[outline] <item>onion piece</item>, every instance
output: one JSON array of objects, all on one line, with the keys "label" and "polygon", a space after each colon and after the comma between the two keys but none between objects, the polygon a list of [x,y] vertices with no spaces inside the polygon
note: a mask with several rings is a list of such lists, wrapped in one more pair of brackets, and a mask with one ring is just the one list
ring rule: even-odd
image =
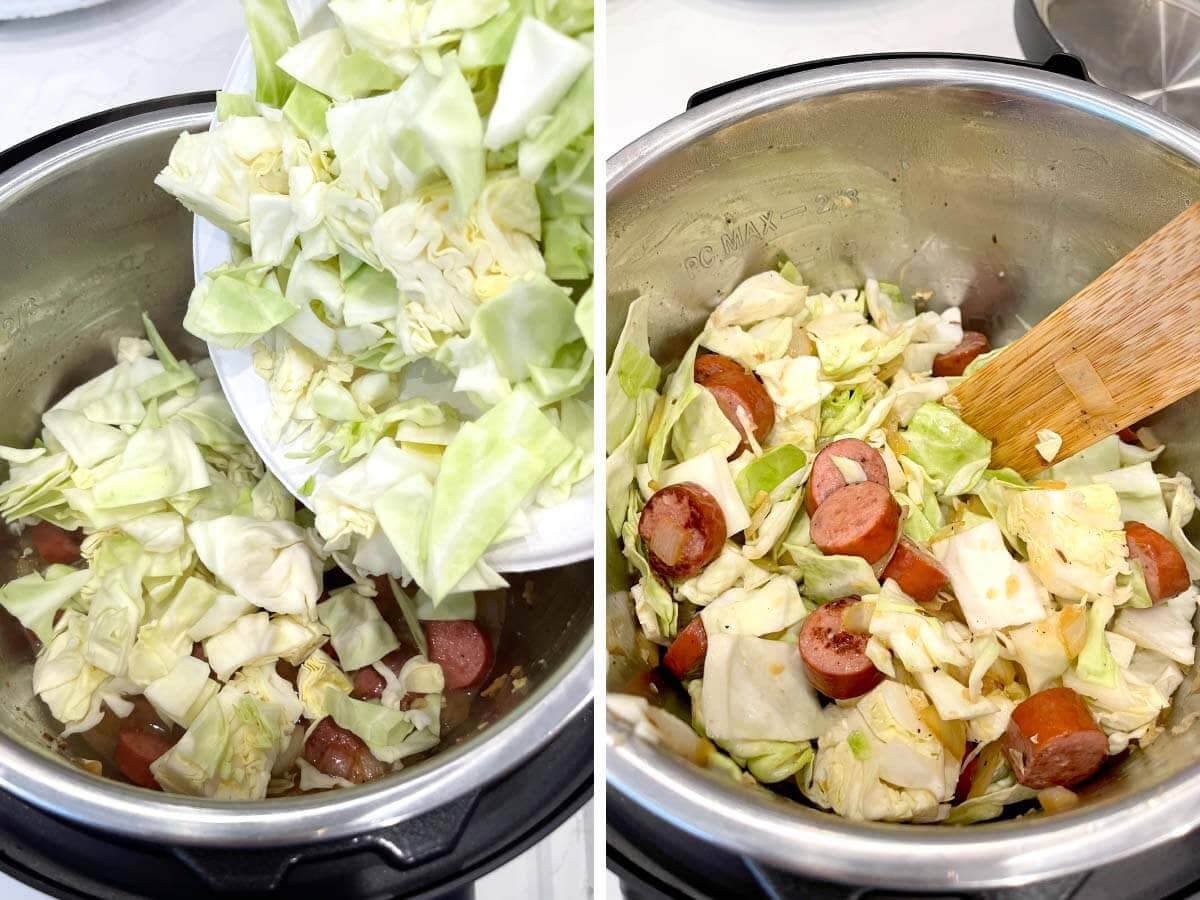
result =
[{"label": "onion piece", "polygon": [[876,604],[872,601],[860,601],[849,606],[842,611],[842,627],[844,631],[856,634],[869,634],[869,626]]},{"label": "onion piece", "polygon": [[669,517],[664,517],[661,526],[654,529],[652,545],[650,549],[658,559],[668,566],[673,566],[678,564],[682,558],[684,548],[688,540],[688,530],[680,526]]},{"label": "onion piece", "polygon": [[1065,787],[1059,786],[1052,786],[1038,791],[1037,798],[1043,809],[1048,813],[1055,813],[1068,810],[1078,805],[1080,801],[1079,796],[1074,792]]},{"label": "onion piece", "polygon": [[1081,605],[1067,605],[1059,612],[1058,625],[1059,635],[1067,650],[1068,656],[1073,659],[1077,657],[1082,650],[1086,641],[1086,630],[1087,626],[1086,615]]}]

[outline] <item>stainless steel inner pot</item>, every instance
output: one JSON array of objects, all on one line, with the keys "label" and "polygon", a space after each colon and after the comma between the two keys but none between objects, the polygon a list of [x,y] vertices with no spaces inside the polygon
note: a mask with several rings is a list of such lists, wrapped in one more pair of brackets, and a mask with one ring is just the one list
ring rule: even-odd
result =
[{"label": "stainless steel inner pot", "polygon": [[[906,291],[933,289],[932,308],[961,305],[965,321],[1003,343],[1018,335],[1200,196],[1200,132],[1105,89],[1031,68],[986,61],[902,60],[837,65],[768,81],[699,106],[633,143],[608,162],[608,342],[610,355],[632,297],[651,296],[651,347],[660,361],[677,360],[716,303],[742,279],[771,265],[782,250],[817,289],[860,283],[868,276],[899,282]],[[1184,833],[1200,822],[1200,731],[1163,735],[1143,752],[1132,752],[1083,789],[1081,808],[1051,817],[1039,815],[964,828],[854,823],[786,800],[739,789],[646,744],[610,719],[607,732],[609,785],[644,808],[699,837],[772,866],[824,879],[918,889],[1011,885],[1092,867]],[[630,648],[624,567],[609,536],[609,690],[629,684],[643,658]],[[1199,400],[1194,396],[1153,417],[1154,429],[1170,444],[1161,468],[1200,475]],[[1188,678],[1177,697],[1172,723],[1200,708]]]},{"label": "stainless steel inner pot", "polygon": [[[204,347],[182,331],[180,324],[192,284],[191,215],[152,183],[179,132],[207,128],[213,105],[204,101],[116,119],[49,146],[0,174],[0,444],[24,446],[37,435],[41,411],[69,388],[111,366],[118,336],[141,334],[140,314],[148,311],[171,346],[200,355]],[[31,691],[31,649],[17,621],[0,612],[0,787],[46,810],[101,829],[153,841],[237,847],[295,845],[356,834],[410,819],[477,790],[527,761],[591,701],[592,562],[577,565],[515,578],[498,652],[497,673],[521,664],[530,682],[523,697],[476,698],[469,719],[448,736],[446,749],[383,780],[357,788],[255,803],[219,803],[153,793],[87,774],[53,752],[60,729]],[[18,565],[10,535],[0,539],[0,581],[10,578]]]}]

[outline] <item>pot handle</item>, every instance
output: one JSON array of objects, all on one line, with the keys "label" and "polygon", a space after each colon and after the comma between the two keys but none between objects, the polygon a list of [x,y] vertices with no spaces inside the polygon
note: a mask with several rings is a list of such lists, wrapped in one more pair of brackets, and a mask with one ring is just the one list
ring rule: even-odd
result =
[{"label": "pot handle", "polygon": [[702,104],[737,90],[777,78],[828,66],[851,63],[901,60],[944,59],[1001,63],[1046,71],[1085,81],[1090,81],[1085,64],[1076,56],[1065,53],[1053,53],[1045,62],[1039,63],[1026,60],[970,54],[923,52],[885,53],[854,55],[814,60],[779,67],[740,77],[696,92],[689,98],[686,109],[690,110]]},{"label": "pot handle", "polygon": [[[175,847],[172,852],[216,892],[240,894],[264,894],[278,890],[285,881],[290,869],[303,859],[330,859],[369,851],[384,859],[397,869],[406,869],[447,853],[457,842],[479,798],[479,794],[468,794],[414,819],[369,834],[344,838],[306,848],[249,849],[232,852],[227,848]],[[458,900],[472,895],[457,889],[437,900]]]}]

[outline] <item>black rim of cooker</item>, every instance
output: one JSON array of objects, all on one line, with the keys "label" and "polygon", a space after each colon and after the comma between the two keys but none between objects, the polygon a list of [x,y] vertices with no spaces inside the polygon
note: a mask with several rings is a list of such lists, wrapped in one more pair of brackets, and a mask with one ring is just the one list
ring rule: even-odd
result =
[{"label": "black rim of cooker", "polygon": [[[252,897],[294,890],[307,897],[327,892],[340,900],[363,898],[458,898],[471,896],[471,883],[537,843],[583,806],[593,793],[593,713],[590,705],[573,718],[536,756],[498,781],[404,823],[344,839],[297,847],[263,850],[207,849],[143,843],[69,822],[0,790],[0,871],[52,897],[118,900],[171,897],[175,900],[216,895]],[[0,153],[1,173],[56,145],[104,125],[165,109],[215,103],[215,91],[199,91],[141,101],[90,115],[40,133]]]},{"label": "black rim of cooker", "polygon": [[[232,848],[200,849],[138,842],[75,824],[44,812],[7,793],[0,792],[0,871],[52,896],[64,898],[106,898],[132,900],[213,896],[261,897],[277,893],[309,897],[328,895],[339,898],[470,897],[470,883],[534,845],[581,807],[592,794],[593,714],[589,707],[579,714],[532,760],[501,780],[405,823],[345,839],[299,847],[243,851]],[[549,771],[562,777],[546,778]]]}]

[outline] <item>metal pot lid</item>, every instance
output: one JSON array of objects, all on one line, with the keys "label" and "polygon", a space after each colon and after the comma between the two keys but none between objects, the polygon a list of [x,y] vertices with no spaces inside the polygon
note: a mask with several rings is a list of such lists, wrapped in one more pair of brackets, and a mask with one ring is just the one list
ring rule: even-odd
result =
[{"label": "metal pot lid", "polygon": [[1200,125],[1200,4],[1192,0],[1029,0],[1052,37],[1063,49],[1083,59],[1093,80],[1195,125]]}]

